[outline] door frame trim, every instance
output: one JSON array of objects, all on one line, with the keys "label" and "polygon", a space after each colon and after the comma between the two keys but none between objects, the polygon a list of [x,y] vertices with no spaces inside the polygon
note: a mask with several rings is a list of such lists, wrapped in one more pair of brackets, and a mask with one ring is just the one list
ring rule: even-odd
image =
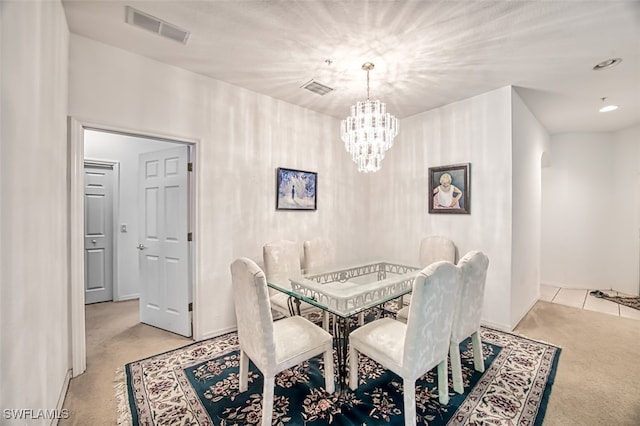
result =
[{"label": "door frame trim", "polygon": [[70,343],[72,376],[76,377],[86,370],[85,308],[84,301],[84,154],[84,130],[94,130],[140,137],[145,137],[172,142],[188,144],[191,148],[191,161],[194,165],[192,175],[193,188],[190,192],[190,216],[193,220],[188,224],[194,236],[191,251],[192,255],[190,269],[192,273],[191,285],[193,308],[192,316],[193,340],[201,340],[200,313],[198,302],[200,277],[199,240],[198,236],[200,227],[199,201],[201,173],[197,163],[198,155],[199,139],[126,128],[92,121],[73,116],[67,116],[68,133],[69,179],[69,281],[69,297]]},{"label": "door frame trim", "polygon": [[[108,168],[113,171],[112,188],[112,261],[112,301],[120,301],[118,282],[118,263],[117,259],[118,253],[118,241],[119,205],[120,196],[119,192],[120,184],[120,163],[116,161],[101,159],[93,159],[85,158],[83,162],[83,171],[85,167],[104,168]],[[83,206],[83,215],[84,213],[84,204]]]}]

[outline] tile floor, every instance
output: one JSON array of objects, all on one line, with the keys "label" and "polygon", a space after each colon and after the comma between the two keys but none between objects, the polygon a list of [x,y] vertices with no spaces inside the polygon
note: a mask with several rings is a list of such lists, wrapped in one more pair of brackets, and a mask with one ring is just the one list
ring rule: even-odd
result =
[{"label": "tile floor", "polygon": [[[634,319],[640,320],[640,310],[638,310],[590,295],[588,289],[577,289],[561,288],[545,285],[541,285],[541,300],[577,308],[589,310]],[[603,290],[606,294],[625,296],[625,294],[610,290]]]}]

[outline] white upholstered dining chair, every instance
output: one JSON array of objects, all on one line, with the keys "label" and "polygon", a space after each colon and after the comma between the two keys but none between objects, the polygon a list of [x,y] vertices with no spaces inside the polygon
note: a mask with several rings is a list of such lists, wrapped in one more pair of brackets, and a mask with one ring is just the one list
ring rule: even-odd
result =
[{"label": "white upholstered dining chair", "polygon": [[335,248],[331,240],[319,237],[314,239],[303,241],[303,248],[304,258],[303,267],[306,273],[312,273],[327,267],[334,265],[336,260],[335,255]]},{"label": "white upholstered dining chair", "polygon": [[412,298],[407,323],[388,318],[376,320],[361,327],[352,332],[349,337],[349,386],[354,391],[358,384],[358,353],[364,354],[400,376],[403,380],[405,426],[415,426],[416,418],[415,381],[437,365],[439,402],[446,405],[449,400],[447,358],[455,307],[459,285],[459,269],[449,262],[442,261],[431,265],[418,273],[414,281]]},{"label": "white upholstered dining chair", "polygon": [[275,383],[275,375],[306,360],[324,353],[324,367],[325,387],[328,393],[333,393],[335,388],[334,379],[333,338],[329,333],[301,316],[293,316],[274,322],[272,316],[265,275],[255,262],[247,258],[240,258],[231,263],[231,269],[235,309],[238,327],[238,335],[240,348],[239,391],[244,393],[248,388],[248,367],[250,358],[264,376],[262,426],[271,426]]},{"label": "white upholstered dining chair", "polygon": [[[335,265],[335,248],[331,240],[319,237],[314,239],[303,241],[303,249],[304,259],[303,266],[305,273],[313,273]],[[325,310],[323,320],[323,328],[328,331],[329,325],[329,312]]]},{"label": "white upholstered dining chair", "polygon": [[485,254],[479,251],[470,251],[458,263],[461,276],[460,291],[453,323],[449,352],[452,372],[453,387],[456,392],[461,394],[464,392],[459,345],[463,341],[471,335],[475,371],[484,372],[484,363],[480,333],[480,322],[484,297],[484,291],[489,260]]},{"label": "white upholstered dining chair", "polygon": [[[423,268],[439,261],[448,261],[455,265],[456,259],[456,247],[453,241],[443,236],[429,236],[422,239],[419,248],[419,265]],[[405,322],[408,314],[409,308],[404,305],[396,314],[396,318],[401,321]]]},{"label": "white upholstered dining chair", "polygon": [[[263,245],[263,259],[267,280],[277,280],[281,284],[290,286],[289,277],[302,274],[300,259],[300,250],[297,243],[287,240],[277,240]],[[292,316],[290,305],[292,302],[287,294],[276,291],[271,291],[270,299],[272,308],[279,313],[286,316]],[[315,312],[322,316],[323,320],[323,329],[328,330],[327,319],[321,309],[305,302],[300,302],[300,315],[305,316]]]},{"label": "white upholstered dining chair", "polygon": [[421,267],[425,267],[436,262],[445,260],[455,264],[456,260],[456,247],[454,241],[442,236],[429,236],[422,239],[419,248],[419,262]]}]

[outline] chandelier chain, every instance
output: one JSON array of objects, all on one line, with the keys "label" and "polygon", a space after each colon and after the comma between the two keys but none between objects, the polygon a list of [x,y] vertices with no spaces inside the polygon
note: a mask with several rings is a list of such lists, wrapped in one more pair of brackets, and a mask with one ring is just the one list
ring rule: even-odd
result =
[{"label": "chandelier chain", "polygon": [[370,99],[370,85],[369,72],[370,72],[367,68],[367,101],[371,100]]},{"label": "chandelier chain", "polygon": [[366,71],[367,75],[367,101],[371,100],[370,99],[370,79],[369,75],[370,71],[376,66],[371,62],[367,62],[363,64],[361,68]]}]

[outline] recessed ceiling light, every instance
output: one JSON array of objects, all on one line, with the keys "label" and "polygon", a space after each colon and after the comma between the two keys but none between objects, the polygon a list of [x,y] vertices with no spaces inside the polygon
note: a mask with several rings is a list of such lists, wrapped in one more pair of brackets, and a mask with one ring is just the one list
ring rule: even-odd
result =
[{"label": "recessed ceiling light", "polygon": [[619,64],[623,60],[620,58],[613,58],[601,62],[597,64],[593,67],[593,70],[602,70],[610,68]]},{"label": "recessed ceiling light", "polygon": [[618,109],[618,105],[608,105],[599,109],[600,112],[607,112],[614,111],[614,110]]},{"label": "recessed ceiling light", "polygon": [[[609,104],[611,105],[606,105],[600,108],[599,111],[602,112],[609,112],[618,109],[618,105]],[[605,100],[606,102],[607,97],[600,97],[604,105]]]}]

